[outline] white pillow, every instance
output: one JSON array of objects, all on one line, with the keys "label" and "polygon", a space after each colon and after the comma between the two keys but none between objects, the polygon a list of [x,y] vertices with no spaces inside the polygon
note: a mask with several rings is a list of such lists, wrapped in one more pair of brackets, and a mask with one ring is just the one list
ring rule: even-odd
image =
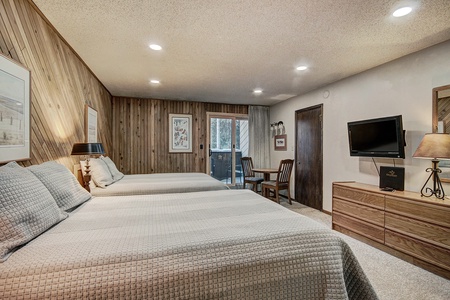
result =
[{"label": "white pillow", "polygon": [[84,189],[79,183],[73,174],[64,166],[54,161],[50,161],[38,165],[34,165],[26,168],[29,170],[42,182],[52,195],[60,208],[65,211],[69,210],[90,199],[92,195]]},{"label": "white pillow", "polygon": [[[95,185],[99,187],[104,188],[114,182],[111,172],[110,172],[108,167],[104,161],[98,158],[91,158],[89,162],[90,168],[90,172],[91,178]],[[85,167],[85,161],[80,162],[83,172],[84,175]]]},{"label": "white pillow", "polygon": [[36,237],[49,228],[69,216],[60,210],[51,194],[41,181],[26,168],[8,165],[0,167],[0,262],[5,261],[14,250]]},{"label": "white pillow", "polygon": [[101,156],[100,158],[105,162],[108,167],[110,172],[112,175],[114,182],[119,180],[123,178],[124,176],[124,174],[119,171],[113,161],[108,157]]}]

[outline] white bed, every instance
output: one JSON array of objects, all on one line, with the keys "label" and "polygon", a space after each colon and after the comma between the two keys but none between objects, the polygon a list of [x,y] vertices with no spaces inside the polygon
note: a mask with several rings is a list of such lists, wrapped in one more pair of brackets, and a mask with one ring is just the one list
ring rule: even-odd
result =
[{"label": "white bed", "polygon": [[223,183],[204,173],[156,173],[154,174],[144,174],[126,175],[121,179],[105,187],[91,187],[91,194],[94,196],[112,196],[135,195],[155,194],[176,193],[219,190],[225,190],[229,188]]},{"label": "white bed", "polygon": [[284,208],[248,190],[223,190],[173,194],[102,197],[94,197],[72,212],[70,216],[16,251],[4,262],[0,264],[0,299],[358,299],[377,299],[376,295],[348,245],[329,229],[305,217]]},{"label": "white bed", "polygon": [[[204,173],[163,173],[143,174],[125,175],[119,171],[113,161],[108,157],[101,156],[100,158],[94,158],[90,160],[90,173],[92,177],[90,187],[90,191],[93,196],[116,196],[137,195],[193,192],[201,191],[224,190],[228,189],[227,185]],[[81,160],[80,165],[74,166],[74,172],[83,186],[81,170],[85,168],[85,162]]]}]

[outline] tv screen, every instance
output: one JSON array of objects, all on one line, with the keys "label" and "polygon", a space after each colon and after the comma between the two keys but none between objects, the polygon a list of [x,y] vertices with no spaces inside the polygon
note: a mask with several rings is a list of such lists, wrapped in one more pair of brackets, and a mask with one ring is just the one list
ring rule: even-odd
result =
[{"label": "tv screen", "polygon": [[405,146],[403,126],[402,123],[402,115],[386,117],[381,118],[357,121],[352,122],[348,122],[348,132],[350,152],[350,156],[386,157],[395,158],[405,158],[404,146]]}]

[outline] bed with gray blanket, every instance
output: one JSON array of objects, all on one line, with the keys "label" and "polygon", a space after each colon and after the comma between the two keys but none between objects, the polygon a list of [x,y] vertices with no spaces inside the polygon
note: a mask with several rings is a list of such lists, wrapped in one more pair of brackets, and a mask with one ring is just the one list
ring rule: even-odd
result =
[{"label": "bed with gray blanket", "polygon": [[84,203],[63,220],[12,253],[8,259],[0,264],[0,299],[359,299],[377,299],[376,295],[348,245],[331,230],[312,220],[289,210],[248,190],[223,190],[173,194],[95,197]]},{"label": "bed with gray blanket", "polygon": [[229,189],[225,184],[204,173],[157,173],[153,174],[143,174],[125,175],[119,180],[107,186],[103,187],[93,186],[90,191],[93,196],[113,196],[136,195],[175,193],[193,192],[202,191],[224,190]]}]

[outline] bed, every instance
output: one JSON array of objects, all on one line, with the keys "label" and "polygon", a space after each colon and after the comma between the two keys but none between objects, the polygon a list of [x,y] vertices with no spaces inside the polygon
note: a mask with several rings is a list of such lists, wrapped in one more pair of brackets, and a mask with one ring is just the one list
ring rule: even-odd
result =
[{"label": "bed", "polygon": [[[378,299],[374,291],[348,245],[331,230],[312,220],[289,210],[249,190],[226,190],[168,194],[94,197],[81,188],[72,174],[62,166],[50,162],[41,168],[0,167],[0,228],[0,299]],[[18,231],[18,242],[5,241],[4,234],[9,235],[9,224],[15,224],[13,229]],[[23,234],[34,233],[23,240]]]},{"label": "bed", "polygon": [[103,187],[95,186],[91,187],[91,194],[94,196],[112,196],[135,195],[156,194],[194,192],[199,191],[225,190],[229,188],[223,183],[204,173],[156,173],[154,174],[144,174],[124,175],[124,177],[108,186]]},{"label": "bed", "polygon": [[[94,196],[114,196],[135,195],[156,194],[192,192],[201,191],[224,190],[228,189],[228,186],[222,182],[204,173],[162,173],[125,175],[118,171],[111,159],[102,156],[101,158],[90,160],[92,179],[89,192]],[[74,167],[75,173],[80,180],[81,177],[81,171],[84,167],[85,162],[81,162],[81,164]]]}]

